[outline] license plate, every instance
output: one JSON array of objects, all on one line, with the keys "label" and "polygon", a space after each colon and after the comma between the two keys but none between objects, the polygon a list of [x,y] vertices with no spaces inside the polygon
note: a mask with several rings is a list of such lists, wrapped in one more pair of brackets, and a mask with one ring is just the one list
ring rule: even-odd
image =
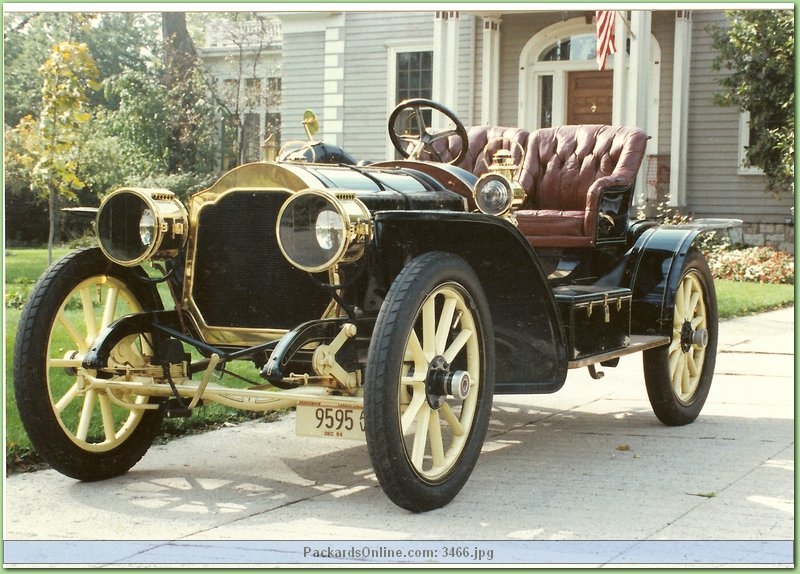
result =
[{"label": "license plate", "polygon": [[310,400],[298,401],[296,409],[296,434],[300,436],[308,436],[338,439],[365,440],[363,407],[359,405],[340,403],[333,403]]}]

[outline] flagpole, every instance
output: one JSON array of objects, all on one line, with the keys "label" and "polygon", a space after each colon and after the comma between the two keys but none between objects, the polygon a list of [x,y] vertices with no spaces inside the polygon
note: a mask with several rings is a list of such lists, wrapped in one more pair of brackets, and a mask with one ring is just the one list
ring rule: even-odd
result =
[{"label": "flagpole", "polygon": [[631,38],[631,39],[636,40],[636,37],[631,28],[630,24],[622,14],[620,11],[615,11],[614,10],[615,14],[619,14],[620,17],[627,30],[628,33]]}]

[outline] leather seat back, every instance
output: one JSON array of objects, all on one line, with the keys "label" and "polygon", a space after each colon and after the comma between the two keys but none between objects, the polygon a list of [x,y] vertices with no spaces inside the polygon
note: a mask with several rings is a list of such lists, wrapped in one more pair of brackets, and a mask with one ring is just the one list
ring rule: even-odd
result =
[{"label": "leather seat back", "polygon": [[[593,247],[598,239],[613,240],[624,236],[636,177],[644,156],[647,140],[643,129],[602,125],[568,125],[540,129],[530,132],[520,128],[482,125],[468,128],[468,151],[458,166],[478,176],[487,172],[495,152],[502,148],[511,150],[516,165],[521,165],[518,180],[525,191],[525,198],[516,215],[520,230],[532,245],[542,247]],[[461,152],[461,141],[454,135],[434,142],[433,146],[442,161],[451,162]],[[612,190],[614,195],[609,204],[613,204],[613,214],[601,206],[602,197]],[[598,220],[613,221],[611,229],[605,226],[598,232]],[[431,154],[423,153],[420,160],[432,160]],[[468,198],[470,209],[476,208],[472,198]],[[521,148],[526,151],[521,161]]]},{"label": "leather seat back", "polygon": [[[527,143],[529,132],[523,129],[497,126],[481,125],[467,128],[468,142],[467,154],[457,166],[479,176],[487,172],[492,162],[492,156],[500,149],[506,149],[511,150],[515,163],[519,165]],[[461,142],[457,136],[452,135],[432,143],[434,148],[442,161],[449,162],[458,156],[461,151]],[[419,159],[423,161],[430,161],[434,160],[431,154],[424,152]]]},{"label": "leather seat back", "polygon": [[642,161],[647,138],[641,130],[625,127],[614,127],[603,125],[569,125],[535,130],[529,137],[520,183],[526,191],[526,198],[522,208],[566,211],[583,210],[587,207],[587,194],[601,182],[603,186],[633,184]]}]

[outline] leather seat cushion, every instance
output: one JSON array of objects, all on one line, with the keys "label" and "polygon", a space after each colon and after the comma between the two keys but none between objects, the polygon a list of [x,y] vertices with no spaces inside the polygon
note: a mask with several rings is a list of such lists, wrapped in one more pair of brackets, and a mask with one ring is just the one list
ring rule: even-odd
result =
[{"label": "leather seat cushion", "polygon": [[526,237],[537,236],[584,236],[584,225],[585,211],[566,211],[543,209],[541,210],[521,210],[516,212],[520,230]]}]

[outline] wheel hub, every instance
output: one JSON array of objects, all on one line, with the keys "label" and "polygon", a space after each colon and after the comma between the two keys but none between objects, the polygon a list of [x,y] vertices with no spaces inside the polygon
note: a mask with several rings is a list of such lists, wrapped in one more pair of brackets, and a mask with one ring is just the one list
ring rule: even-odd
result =
[{"label": "wheel hub", "polygon": [[437,356],[431,362],[426,379],[426,399],[429,406],[433,409],[440,409],[449,395],[461,400],[466,399],[469,393],[471,379],[468,372],[459,370],[451,372],[447,361],[441,356]]},{"label": "wheel hub", "polygon": [[681,348],[684,353],[688,353],[694,344],[704,349],[707,346],[709,338],[708,331],[704,329],[693,329],[690,321],[686,320],[682,325],[681,334]]},{"label": "wheel hub", "polygon": [[[73,351],[68,351],[64,354],[63,359],[70,361],[82,358],[77,350],[71,350]],[[72,377],[77,376],[77,372],[78,372],[76,367],[64,367],[64,371],[67,375]]]}]

